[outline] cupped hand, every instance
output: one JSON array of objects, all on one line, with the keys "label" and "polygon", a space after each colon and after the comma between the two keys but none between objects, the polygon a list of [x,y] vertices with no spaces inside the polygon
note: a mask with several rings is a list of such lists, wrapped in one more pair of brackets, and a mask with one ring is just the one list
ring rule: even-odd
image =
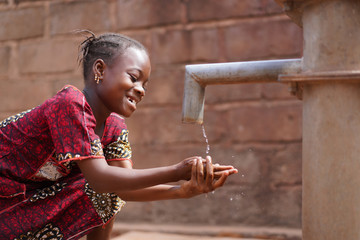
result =
[{"label": "cupped hand", "polygon": [[214,164],[213,166],[214,174],[214,178],[217,179],[221,177],[223,173],[227,172],[230,175],[237,173],[238,173],[238,170],[233,167],[234,166],[228,165],[224,165]]},{"label": "cupped hand", "polygon": [[205,162],[204,161],[206,160],[199,156],[194,156],[185,159],[179,163],[175,165],[177,170],[178,176],[178,180],[190,180],[190,179],[192,175],[192,169],[195,164],[196,166],[197,161]]},{"label": "cupped hand", "polygon": [[214,166],[211,161],[211,157],[207,156],[205,161],[201,158],[196,158],[195,163],[192,167],[191,176],[190,180],[183,183],[180,187],[181,194],[185,198],[189,198],[203,193],[207,193],[213,191],[218,188],[222,186],[225,182],[228,176],[238,172],[233,166],[226,166],[215,164]]}]

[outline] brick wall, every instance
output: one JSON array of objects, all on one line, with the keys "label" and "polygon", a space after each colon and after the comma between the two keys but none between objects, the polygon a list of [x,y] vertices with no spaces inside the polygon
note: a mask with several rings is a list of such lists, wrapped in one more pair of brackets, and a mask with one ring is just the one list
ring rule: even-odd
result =
[{"label": "brick wall", "polygon": [[[81,69],[77,65],[77,48],[83,37],[70,33],[76,29],[89,29],[98,34],[112,31],[126,34],[140,41],[150,49],[153,70],[147,95],[135,114],[127,122],[130,132],[135,168],[149,167],[175,163],[189,155],[205,155],[206,146],[200,126],[181,124],[181,110],[184,76],[184,65],[196,63],[223,62],[291,58],[302,57],[302,30],[282,13],[282,9],[272,0],[82,0],[0,0],[0,83],[0,119],[41,103],[55,93],[65,84],[70,83],[82,89]],[[217,162],[236,165],[240,173],[230,178],[225,187],[205,196],[200,196],[192,199],[144,203],[129,203],[119,216],[118,221],[129,222],[176,223],[199,224],[301,227],[301,102],[290,95],[285,84],[252,84],[247,85],[229,85],[207,86],[206,91],[205,128],[210,142],[210,153]]]}]

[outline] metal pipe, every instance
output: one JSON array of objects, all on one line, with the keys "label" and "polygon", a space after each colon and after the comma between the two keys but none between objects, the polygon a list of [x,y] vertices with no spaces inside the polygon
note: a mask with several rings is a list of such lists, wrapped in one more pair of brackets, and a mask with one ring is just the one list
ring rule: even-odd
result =
[{"label": "metal pipe", "polygon": [[299,73],[302,68],[302,59],[286,59],[284,60],[252,61],[244,62],[223,63],[188,65],[185,68],[185,79],[183,103],[182,120],[183,123],[195,123],[202,124],[203,120],[205,93],[205,88],[207,85],[224,84],[255,83],[262,83],[277,82],[279,74],[292,74]]}]

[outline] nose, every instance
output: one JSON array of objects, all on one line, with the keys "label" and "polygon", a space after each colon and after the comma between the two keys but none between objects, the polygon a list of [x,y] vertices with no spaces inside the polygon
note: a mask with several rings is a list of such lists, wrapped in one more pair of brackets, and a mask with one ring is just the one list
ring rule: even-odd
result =
[{"label": "nose", "polygon": [[140,82],[137,84],[135,84],[134,89],[135,90],[137,94],[139,94],[141,98],[145,96],[145,90],[142,84]]}]

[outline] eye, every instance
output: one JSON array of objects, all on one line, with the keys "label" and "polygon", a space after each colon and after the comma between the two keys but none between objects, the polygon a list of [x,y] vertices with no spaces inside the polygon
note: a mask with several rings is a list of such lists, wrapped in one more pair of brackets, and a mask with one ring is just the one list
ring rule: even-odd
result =
[{"label": "eye", "polygon": [[130,75],[131,80],[132,82],[136,82],[138,80],[134,75]]}]

